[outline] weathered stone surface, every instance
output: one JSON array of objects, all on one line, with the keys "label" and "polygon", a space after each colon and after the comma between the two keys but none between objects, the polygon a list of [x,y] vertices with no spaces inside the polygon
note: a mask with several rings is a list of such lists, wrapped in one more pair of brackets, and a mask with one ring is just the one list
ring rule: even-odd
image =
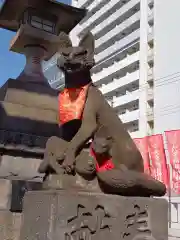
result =
[{"label": "weathered stone surface", "polygon": [[0,179],[0,209],[3,210],[3,209],[6,210],[7,208],[7,211],[10,207],[11,203],[11,201],[12,185],[10,180],[2,179]]},{"label": "weathered stone surface", "polygon": [[10,210],[13,212],[20,212],[22,211],[23,203],[23,199],[24,195],[27,191],[31,191],[34,190],[34,191],[43,189],[42,188],[42,183],[38,182],[29,181],[17,180],[13,180],[13,181],[5,179],[0,179],[0,211],[3,210]]},{"label": "weathered stone surface", "polygon": [[20,238],[20,234],[22,219],[22,214],[20,213],[13,213],[13,219],[12,217],[13,223],[12,222],[13,232],[13,236],[12,240],[19,240]]},{"label": "weathered stone surface", "polygon": [[13,79],[9,79],[0,89],[0,101],[15,103],[19,104],[18,103],[26,105],[27,107],[31,107],[31,106],[39,108],[50,109],[57,111],[58,109],[58,103],[57,101],[58,91],[53,89],[49,86],[36,82],[21,81],[19,80],[17,81]]},{"label": "weathered stone surface", "polygon": [[17,81],[10,79],[0,88],[0,125],[1,129],[28,134],[32,134],[49,137],[58,133],[58,97],[58,91],[54,90],[49,86],[34,82]]},{"label": "weathered stone surface", "polygon": [[10,239],[10,238],[12,234],[12,213],[8,211],[0,211],[0,239],[5,240],[3,239],[7,240],[5,239]]},{"label": "weathered stone surface", "polygon": [[20,240],[36,240],[52,240],[87,239],[98,240],[103,239],[124,240],[141,239],[164,240],[168,239],[168,204],[165,200],[149,198],[131,197],[124,197],[100,194],[95,194],[84,192],[62,191],[51,191],[29,192],[25,195],[24,204],[24,214],[23,223]]},{"label": "weathered stone surface", "polygon": [[29,157],[17,156],[3,155],[2,158],[0,166],[0,177],[5,177],[11,179],[15,178],[16,177],[23,180],[30,180],[37,181],[41,182],[43,178],[44,175],[39,173],[37,171],[41,162],[41,159]]},{"label": "weathered stone surface", "polygon": [[22,212],[23,204],[23,199],[26,192],[31,191],[41,190],[42,188],[42,184],[40,182],[26,181],[19,180],[15,180],[13,181],[12,182],[12,190],[11,207],[11,211],[14,212]]},{"label": "weathered stone surface", "polygon": [[19,240],[20,234],[21,223],[22,215],[20,214],[15,214],[8,211],[0,211],[0,239],[3,240]]},{"label": "weathered stone surface", "polygon": [[77,174],[75,176],[69,175],[63,174],[65,175],[50,174],[43,183],[43,189],[55,189],[57,190],[62,189],[81,190],[83,189],[83,191],[102,192],[99,186],[97,178],[96,178],[91,181],[85,180],[84,178]]},{"label": "weathered stone surface", "polygon": [[51,134],[56,134],[58,131],[58,115],[55,111],[47,109],[31,107],[29,107],[23,104],[12,103],[6,102],[1,102],[0,105],[0,116],[1,114],[0,125],[2,129],[4,129],[13,131],[29,133],[30,134],[34,134],[51,137]]},{"label": "weathered stone surface", "polygon": [[22,212],[23,203],[23,199],[24,195],[27,191],[34,191],[41,190],[42,188],[42,183],[40,182],[27,181],[19,180],[13,180],[13,181],[5,179],[0,179],[0,211],[3,210],[10,210],[13,212]]},{"label": "weathered stone surface", "polygon": [[[38,153],[42,153],[42,151],[37,151],[37,150],[45,148],[46,142],[48,139],[47,137],[29,134],[27,134],[19,132],[4,130],[0,130],[0,147],[9,150],[17,150],[25,152],[28,152],[33,153],[31,152]],[[1,150],[2,152],[3,154],[3,151]]]}]

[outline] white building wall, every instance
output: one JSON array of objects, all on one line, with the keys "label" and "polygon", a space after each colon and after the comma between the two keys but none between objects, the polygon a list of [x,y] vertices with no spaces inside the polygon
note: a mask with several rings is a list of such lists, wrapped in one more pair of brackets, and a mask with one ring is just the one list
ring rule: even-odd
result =
[{"label": "white building wall", "polygon": [[160,133],[165,130],[180,129],[180,46],[180,31],[179,27],[180,17],[179,11],[180,7],[180,1],[178,0],[168,1],[170,0],[155,0],[155,7],[154,16],[155,20],[154,31],[154,44],[155,49],[154,54],[154,74],[155,78],[154,87],[155,87],[154,94],[154,99],[156,106],[154,110],[155,124],[155,132]]}]

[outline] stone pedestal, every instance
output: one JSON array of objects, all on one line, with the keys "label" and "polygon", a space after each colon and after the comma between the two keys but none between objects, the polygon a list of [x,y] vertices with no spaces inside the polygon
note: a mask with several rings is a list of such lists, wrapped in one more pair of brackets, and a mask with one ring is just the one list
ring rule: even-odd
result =
[{"label": "stone pedestal", "polygon": [[43,157],[46,142],[49,137],[59,135],[58,116],[58,91],[52,89],[46,84],[36,82],[26,81],[26,77],[23,81],[9,79],[0,89],[0,167],[0,177],[5,178],[38,181],[42,181],[42,176],[37,172],[40,162]]},{"label": "stone pedestal", "polygon": [[71,191],[66,190],[52,191],[48,191],[28,192],[25,196],[24,200],[23,223],[21,233],[20,240],[76,240],[85,240],[83,239],[102,240],[108,239],[116,240],[149,239],[164,240],[168,239],[168,205],[166,200],[160,199],[133,197],[123,197],[94,193]]},{"label": "stone pedestal", "polygon": [[4,179],[0,179],[0,210],[6,210],[10,209],[11,204],[12,190],[12,184],[10,180]]},{"label": "stone pedestal", "polygon": [[0,89],[0,112],[1,116],[0,121],[0,129],[14,132],[18,132],[33,135],[49,137],[57,134],[58,128],[58,91],[53,89],[45,83],[26,81],[28,79],[24,78],[23,80],[17,80],[9,79]]},{"label": "stone pedestal", "polygon": [[0,210],[0,239],[3,240],[19,240],[20,234],[21,225],[22,215],[19,213],[14,213],[4,210]]},{"label": "stone pedestal", "polygon": [[22,212],[23,203],[23,199],[24,195],[27,191],[32,191],[41,190],[42,188],[42,184],[38,182],[29,181],[15,180],[12,181],[7,179],[0,179],[0,212],[3,211],[7,211],[16,212],[14,213]]}]

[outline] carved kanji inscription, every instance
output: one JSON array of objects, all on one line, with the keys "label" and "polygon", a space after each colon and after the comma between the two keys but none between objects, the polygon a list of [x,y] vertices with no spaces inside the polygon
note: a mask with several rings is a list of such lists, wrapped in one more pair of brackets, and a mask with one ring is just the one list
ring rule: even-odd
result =
[{"label": "carved kanji inscription", "polygon": [[146,208],[141,208],[139,205],[135,204],[134,206],[134,210],[132,213],[132,214],[127,215],[125,221],[126,226],[126,230],[123,235],[123,239],[129,239],[136,240],[145,239],[150,240],[154,240],[154,238],[152,235],[150,224],[149,216],[148,211]]},{"label": "carved kanji inscription", "polygon": [[[89,193],[87,192],[81,192],[61,190],[59,191],[45,191],[27,192],[24,199],[24,224],[21,235],[21,240],[27,239],[30,240],[38,239],[49,240],[163,240],[168,240],[168,205],[165,200],[161,199],[128,197],[119,197],[111,195]],[[34,211],[29,207],[33,205]]]},{"label": "carved kanji inscription", "polygon": [[65,233],[65,240],[89,240],[93,238],[93,236],[100,234],[100,235],[104,232],[105,234],[110,233],[112,225],[112,220],[111,216],[107,213],[106,212],[103,206],[98,205],[92,210],[91,210],[84,206],[79,204],[77,207],[77,215],[68,219],[67,224],[70,230],[69,231]]}]

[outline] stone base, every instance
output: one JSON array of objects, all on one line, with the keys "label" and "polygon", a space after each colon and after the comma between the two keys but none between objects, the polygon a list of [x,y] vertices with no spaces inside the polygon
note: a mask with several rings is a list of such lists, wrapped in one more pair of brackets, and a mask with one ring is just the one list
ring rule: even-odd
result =
[{"label": "stone base", "polygon": [[0,179],[0,211],[3,210],[5,210],[15,212],[20,212],[22,211],[23,199],[25,192],[29,191],[42,190],[42,184],[38,182],[27,181],[19,180],[14,180]]},{"label": "stone base", "polygon": [[36,82],[29,82],[24,79],[23,81],[19,80],[17,81],[10,78],[0,89],[0,114],[1,116],[0,121],[0,125],[1,129],[10,131],[49,137],[57,135],[58,129],[58,91],[53,89],[49,86]]},{"label": "stone base", "polygon": [[0,179],[0,210],[6,210],[10,209],[11,204],[12,188],[12,184],[10,180],[4,179]]},{"label": "stone base", "polygon": [[20,236],[20,231],[21,225],[22,215],[18,213],[12,213],[8,211],[0,211],[0,239],[3,240],[19,240]]},{"label": "stone base", "polygon": [[23,205],[23,201],[24,195],[27,191],[31,191],[42,190],[42,184],[38,182],[34,182],[18,180],[16,181],[12,181],[12,191],[11,202],[11,206],[10,210],[13,212],[22,212]]},{"label": "stone base", "polygon": [[[36,157],[31,157],[32,154],[30,153],[26,153],[26,157],[20,156],[3,155],[1,159],[0,166],[0,178],[5,178],[11,180],[20,179],[28,181],[42,182],[44,174],[42,174],[38,173],[38,169],[40,164],[42,160],[40,158]],[[23,152],[22,150],[21,153]]]},{"label": "stone base", "polygon": [[59,190],[68,189],[80,191],[97,192],[102,192],[99,186],[97,178],[95,178],[91,181],[85,180],[84,178],[77,174],[74,176],[64,174],[60,175],[54,174],[50,174],[43,183],[43,189],[47,190],[48,189],[54,189]]},{"label": "stone base", "polygon": [[103,240],[107,239],[118,240],[152,239],[161,240],[168,240],[168,204],[166,200],[160,199],[133,197],[124,197],[94,193],[71,191],[66,190],[54,191],[48,191],[43,191],[29,192],[25,195],[24,202],[23,224],[21,232],[20,240],[28,239],[29,240],[71,240],[75,239],[80,240],[88,239],[97,240]]}]

